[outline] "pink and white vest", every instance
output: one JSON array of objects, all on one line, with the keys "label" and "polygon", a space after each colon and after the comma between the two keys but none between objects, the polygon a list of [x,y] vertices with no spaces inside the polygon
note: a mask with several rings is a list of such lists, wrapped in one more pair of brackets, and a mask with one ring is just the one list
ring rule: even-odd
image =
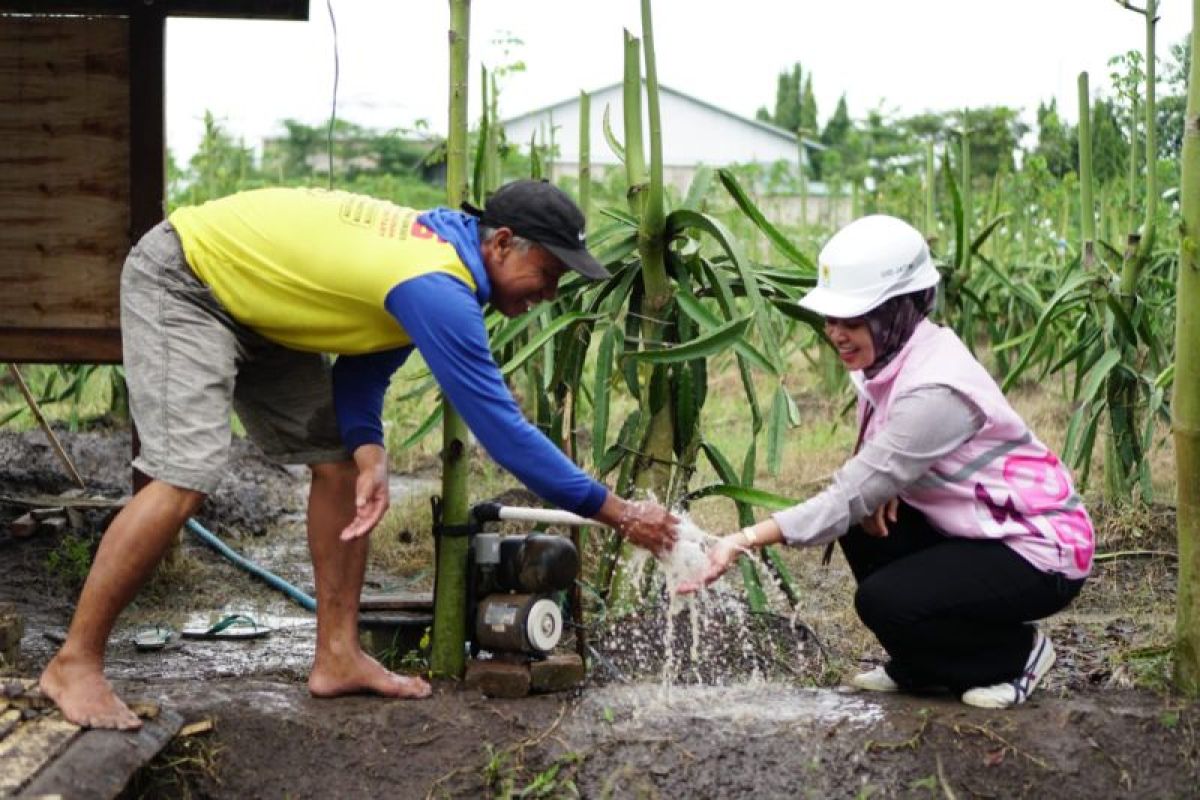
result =
[{"label": "pink and white vest", "polygon": [[[850,373],[859,395],[859,424],[866,422],[865,442],[886,422],[894,399],[921,385],[945,385],[972,401],[986,417],[983,427],[957,450],[935,462],[927,473],[899,494],[903,500],[924,513],[934,526],[951,537],[999,539],[1041,571],[1059,573],[1072,580],[1090,574],[1094,544],[1094,528],[1068,473],[1055,454],[1036,438],[1008,403],[994,380],[952,331],[923,320],[899,354],[876,376],[867,380],[861,372]],[[868,404],[875,409],[867,420]]]}]

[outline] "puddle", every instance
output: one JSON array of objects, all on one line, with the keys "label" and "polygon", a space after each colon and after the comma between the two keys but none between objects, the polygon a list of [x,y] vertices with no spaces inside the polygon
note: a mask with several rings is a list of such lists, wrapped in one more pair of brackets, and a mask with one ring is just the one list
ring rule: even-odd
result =
[{"label": "puddle", "polygon": [[590,720],[617,734],[659,729],[674,730],[695,722],[715,723],[719,728],[752,728],[761,734],[765,725],[793,730],[797,727],[841,725],[868,727],[883,719],[884,708],[860,694],[837,690],[797,687],[779,683],[754,682],[728,687],[674,685],[666,692],[661,684],[612,685],[588,691],[582,700],[575,718],[588,727]]}]

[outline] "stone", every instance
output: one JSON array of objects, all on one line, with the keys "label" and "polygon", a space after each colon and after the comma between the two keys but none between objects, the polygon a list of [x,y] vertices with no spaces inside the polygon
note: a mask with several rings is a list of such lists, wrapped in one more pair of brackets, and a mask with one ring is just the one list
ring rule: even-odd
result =
[{"label": "stone", "polygon": [[465,681],[466,687],[477,689],[487,697],[500,698],[517,698],[526,696],[530,693],[531,680],[530,669],[527,664],[496,660],[483,661],[471,660],[467,666]]},{"label": "stone", "polygon": [[540,661],[535,661],[530,665],[531,687],[534,692],[545,693],[561,691],[576,688],[584,682],[586,675],[582,659],[577,653],[555,653]]}]

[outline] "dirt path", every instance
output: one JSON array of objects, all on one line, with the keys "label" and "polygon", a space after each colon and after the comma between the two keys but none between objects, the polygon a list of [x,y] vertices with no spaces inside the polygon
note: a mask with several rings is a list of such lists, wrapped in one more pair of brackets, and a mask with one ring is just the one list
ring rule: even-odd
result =
[{"label": "dirt path", "polygon": [[511,796],[571,797],[762,797],[1196,797],[1199,782],[1196,708],[1183,712],[1144,692],[1123,692],[1038,700],[1010,713],[984,713],[947,698],[882,697],[774,684],[731,688],[675,688],[665,703],[659,686],[608,687],[589,690],[576,697],[538,697],[521,700],[487,700],[444,684],[428,702],[386,702],[363,697],[323,702],[309,698],[300,684],[248,678],[203,683],[167,681],[131,687],[196,717],[216,720],[215,733],[173,747],[185,768],[157,766],[128,796],[269,797],[313,798],[375,796],[403,798]]}]

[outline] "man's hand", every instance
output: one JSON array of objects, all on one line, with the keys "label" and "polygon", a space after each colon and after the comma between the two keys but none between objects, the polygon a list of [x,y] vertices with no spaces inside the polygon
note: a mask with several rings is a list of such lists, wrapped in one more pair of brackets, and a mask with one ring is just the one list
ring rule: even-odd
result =
[{"label": "man's hand", "polygon": [[389,488],[386,450],[381,446],[373,444],[359,446],[354,452],[354,460],[358,471],[355,490],[355,517],[343,530],[340,535],[341,540],[348,541],[368,534],[379,523],[389,506]]},{"label": "man's hand", "polygon": [[860,525],[867,534],[876,537],[886,537],[888,533],[888,522],[896,522],[899,502],[898,497],[894,497],[880,505],[874,512],[861,520]]},{"label": "man's hand", "polygon": [[611,526],[632,543],[649,550],[657,556],[667,553],[673,548],[677,538],[676,526],[680,520],[658,504],[646,501],[634,502],[624,500],[610,492],[595,518]]},{"label": "man's hand", "polygon": [[703,575],[697,581],[680,583],[676,590],[677,594],[688,594],[693,593],[717,580],[727,571],[742,553],[748,551],[742,544],[740,532],[720,538],[711,545],[707,551],[708,565]]}]

